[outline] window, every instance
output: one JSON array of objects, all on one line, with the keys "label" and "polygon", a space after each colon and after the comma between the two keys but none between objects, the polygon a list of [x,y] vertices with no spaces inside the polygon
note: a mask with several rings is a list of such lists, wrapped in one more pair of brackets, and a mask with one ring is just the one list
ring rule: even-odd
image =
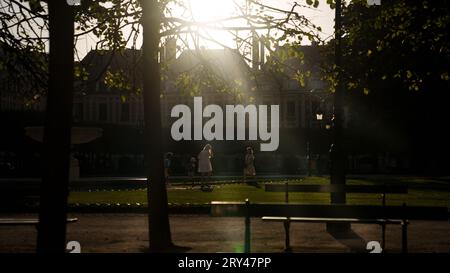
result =
[{"label": "window", "polygon": [[79,121],[83,121],[83,104],[81,103],[75,103],[74,106],[73,111],[73,115],[74,121],[81,122]]},{"label": "window", "polygon": [[128,122],[130,119],[130,104],[128,103],[122,103],[121,106],[121,116],[120,121],[123,122]]},{"label": "window", "polygon": [[107,120],[107,104],[105,103],[99,103],[98,106],[98,120],[104,122]]},{"label": "window", "polygon": [[288,101],[287,104],[287,118],[291,120],[294,119],[295,119],[295,114],[296,110],[295,112],[295,102],[291,101]]},{"label": "window", "polygon": [[320,101],[316,100],[312,100],[311,105],[311,116],[314,116],[315,118],[315,115],[318,111],[323,110],[319,107],[321,106]]}]

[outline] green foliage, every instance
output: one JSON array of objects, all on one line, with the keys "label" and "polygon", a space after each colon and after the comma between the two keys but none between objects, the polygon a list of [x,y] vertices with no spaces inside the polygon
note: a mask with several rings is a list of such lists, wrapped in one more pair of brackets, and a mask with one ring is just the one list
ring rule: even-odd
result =
[{"label": "green foliage", "polygon": [[[433,189],[433,185],[442,184],[439,178],[434,179],[430,178],[389,176],[383,176],[354,179],[349,179],[348,184],[353,185],[402,184],[407,184],[410,188],[408,195],[400,194],[396,194],[388,195],[387,201],[389,205],[401,205],[404,201],[411,205],[444,206],[450,207],[450,194],[447,188],[437,187]],[[243,184],[238,184],[234,185],[223,185],[215,186],[214,191],[210,192],[202,192],[198,188],[190,189],[183,189],[183,187],[168,188],[169,202],[180,204],[204,204],[214,200],[233,201],[239,201],[248,198],[254,202],[284,202],[284,193],[276,193],[264,191],[264,186],[259,188]],[[70,204],[78,203],[83,204],[108,203],[114,204],[117,203],[142,203],[147,203],[147,198],[145,190],[139,190],[135,191],[125,191],[71,192],[69,199]],[[326,193],[291,193],[289,197],[292,202],[301,203],[328,204],[330,195]],[[362,204],[379,205],[381,201],[379,196],[372,194],[347,194],[349,204]],[[303,180],[295,181],[289,181],[289,183],[320,184],[325,184],[329,183],[329,177],[308,177]],[[283,181],[279,181],[276,183],[283,183]]]},{"label": "green foliage", "polygon": [[202,94],[202,92],[214,91],[218,93],[226,93],[233,96],[237,101],[241,101],[245,99],[243,95],[243,83],[239,80],[230,81],[217,73],[206,63],[201,63],[192,69],[179,74],[175,80],[175,84],[181,96],[197,96]]},{"label": "green foliage", "polygon": [[132,91],[132,87],[127,75],[123,70],[114,71],[107,70],[105,74],[104,81],[105,85],[111,88],[113,88],[120,91],[128,91],[128,92]]},{"label": "green foliage", "polygon": [[331,7],[329,8],[334,9],[336,5],[335,6],[335,1],[333,0],[326,0],[326,3]]},{"label": "green foliage", "polygon": [[[297,42],[295,43],[287,43],[282,46],[279,46],[277,50],[272,52],[264,67],[264,73],[268,73],[277,83],[281,87],[286,80],[295,80],[302,88],[307,86],[308,79],[311,79],[313,73],[310,69],[312,65],[309,60],[305,60],[305,53],[302,49],[302,45]],[[318,62],[315,59],[311,62]]]},{"label": "green foliage", "polygon": [[[75,15],[75,42],[89,34],[89,40],[97,40],[95,50],[105,50],[120,51],[130,46],[136,48],[139,38],[142,33],[141,19],[142,15],[141,0],[82,0],[80,6],[74,7]],[[31,51],[45,53],[48,49],[48,37],[43,37],[48,31],[48,10],[46,1],[34,0],[21,1],[5,0],[7,6],[11,7],[7,13],[1,15],[0,19],[3,26],[0,32],[0,43],[8,44],[20,49],[27,48]],[[257,27],[267,27],[266,43],[273,48],[284,42],[301,42],[305,37],[311,41],[317,40],[317,33],[321,28],[313,24],[306,18],[294,10],[300,4],[294,3],[292,9],[283,10],[276,6],[267,6],[257,1],[251,1],[251,14],[240,14],[243,18],[247,17],[247,23]],[[220,92],[227,92],[235,95],[239,99],[243,99],[244,95],[240,94],[245,87],[237,82],[230,82],[219,75],[212,75],[210,70],[199,68],[203,81],[196,75],[181,75],[177,82],[178,86],[182,87],[182,93],[197,94],[203,88],[213,88]],[[172,7],[187,8],[182,0],[159,0],[158,4],[161,24],[160,29],[161,36],[172,35],[180,37],[180,33],[190,31],[190,27],[196,23],[188,18],[175,18],[172,14]],[[302,59],[301,53],[294,50],[288,50],[278,57],[279,61],[274,58],[267,66],[272,65],[271,71],[277,74],[287,73],[289,68],[284,67],[280,61],[288,59]],[[105,83],[109,86],[120,89],[128,90],[130,86],[128,82],[120,82],[128,79],[115,72],[106,73]],[[85,81],[89,80],[89,75],[83,68],[75,66],[75,80]],[[307,74],[296,73],[295,78],[304,84]],[[242,45],[248,44],[248,37],[236,37],[236,41]],[[306,2],[313,7],[318,7],[320,1],[315,0]],[[13,30],[10,24],[17,23],[17,32]],[[274,11],[285,18],[277,18],[273,16]],[[241,51],[243,59],[248,58],[247,52]],[[46,89],[46,81],[42,81],[41,89]],[[0,67],[3,68],[7,66],[6,62],[1,62]],[[167,75],[161,74],[161,80],[167,79]],[[292,78],[294,72],[290,71],[288,76]],[[250,86],[250,90],[255,90],[254,86]],[[214,22],[212,26],[218,26]],[[163,73],[168,71],[162,69]]]},{"label": "green foliage", "polygon": [[74,76],[75,80],[87,81],[89,78],[89,74],[86,69],[86,68],[80,65],[81,64],[76,64],[74,67]]},{"label": "green foliage", "polygon": [[[349,89],[357,89],[366,94],[366,90],[375,90],[381,87],[380,83],[387,85],[398,85],[413,91],[425,90],[427,85],[434,84],[438,81],[444,81],[448,74],[450,59],[450,49],[448,39],[448,30],[450,26],[450,14],[448,5],[436,4],[426,0],[412,2],[404,0],[386,1],[380,6],[367,6],[366,0],[355,0],[343,8],[342,16],[344,37],[343,42],[343,75]],[[331,40],[328,46],[329,61],[325,68],[331,76],[328,80],[333,81],[332,66],[334,55],[334,40]]]},{"label": "green foliage", "polygon": [[319,6],[319,0],[306,0],[306,2],[308,5],[312,5],[315,9],[316,8]]}]

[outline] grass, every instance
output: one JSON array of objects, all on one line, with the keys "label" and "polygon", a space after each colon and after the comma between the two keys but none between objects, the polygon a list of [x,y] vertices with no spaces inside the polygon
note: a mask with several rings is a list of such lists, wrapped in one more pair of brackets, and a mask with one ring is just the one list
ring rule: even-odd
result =
[{"label": "grass", "polygon": [[[371,176],[369,177],[353,177],[346,182],[349,184],[365,184],[369,185],[382,183],[391,184],[408,184],[409,188],[409,194],[387,194],[387,205],[400,205],[405,201],[408,205],[433,206],[445,206],[450,208],[450,183],[448,178],[431,178],[411,177],[389,176]],[[169,202],[182,204],[189,203],[199,204],[208,203],[211,201],[242,201],[249,197],[251,202],[284,202],[284,193],[265,192],[262,182],[260,188],[253,186],[244,184],[224,185],[217,185],[212,192],[201,192],[198,187],[191,189],[181,189],[178,187],[168,189],[168,194]],[[82,204],[95,203],[139,203],[143,204],[147,202],[145,190],[136,190],[132,191],[115,191],[71,192],[69,199],[69,203],[78,203]],[[289,198],[290,202],[309,204],[325,204],[330,202],[329,194],[325,193],[290,193]],[[347,194],[347,204],[381,204],[381,196],[374,194]],[[329,178],[323,177],[310,177],[296,181],[290,181],[290,183],[321,184],[329,183]]]}]

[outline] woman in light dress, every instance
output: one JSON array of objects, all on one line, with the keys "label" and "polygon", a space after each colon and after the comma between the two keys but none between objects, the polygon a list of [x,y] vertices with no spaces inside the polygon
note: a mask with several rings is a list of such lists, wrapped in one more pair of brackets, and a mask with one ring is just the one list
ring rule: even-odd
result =
[{"label": "woman in light dress", "polygon": [[212,148],[210,144],[206,144],[201,152],[197,155],[198,161],[198,171],[201,175],[201,181],[202,185],[201,186],[202,190],[207,188],[210,189],[210,187],[205,185],[205,180],[209,180],[210,177],[212,173],[212,167],[210,159],[213,157],[213,153]]},{"label": "woman in light dress", "polygon": [[253,150],[251,147],[247,147],[244,161],[244,182],[246,182],[247,177],[250,177],[255,178],[256,174],[254,163],[255,158]]}]

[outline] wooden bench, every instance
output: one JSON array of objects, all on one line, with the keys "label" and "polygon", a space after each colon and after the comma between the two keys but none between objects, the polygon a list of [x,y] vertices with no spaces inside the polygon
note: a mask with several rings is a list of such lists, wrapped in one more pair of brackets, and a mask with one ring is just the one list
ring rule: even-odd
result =
[{"label": "wooden bench", "polygon": [[211,201],[211,216],[222,217],[245,217],[244,252],[250,252],[250,240],[251,236],[250,232],[250,217],[264,217],[269,214],[272,217],[288,217],[306,221],[329,222],[342,222],[353,221],[361,223],[369,223],[378,220],[387,224],[394,223],[400,223],[402,228],[402,251],[407,253],[407,232],[408,220],[421,220],[444,221],[448,221],[448,209],[445,207],[432,207],[410,206],[386,206],[352,205],[335,204],[311,205],[284,203],[250,203],[248,199],[244,202],[233,202]]},{"label": "wooden bench", "polygon": [[[408,193],[408,187],[405,185],[336,185],[328,184],[324,185],[302,184],[292,184],[286,183],[282,184],[265,184],[265,192],[284,192],[285,196],[285,202],[289,203],[289,192],[314,193],[337,193],[341,192],[350,193],[355,193],[378,194],[381,196],[381,206],[386,206],[386,200],[387,194],[404,194]],[[283,217],[263,216],[262,221],[283,222],[285,231],[285,250],[290,252],[290,222],[297,222],[324,223],[352,223],[377,224],[381,226],[381,243],[382,249],[385,249],[386,233],[386,225],[402,225],[404,221],[393,219],[384,219],[340,218],[324,218],[308,217],[304,218],[294,217]]]},{"label": "wooden bench", "polygon": [[38,203],[39,199],[40,191],[40,179],[26,179],[8,178],[6,179],[0,179],[0,210],[8,209],[10,207],[18,207],[22,206],[26,203]]},{"label": "wooden bench", "polygon": [[[39,223],[39,219],[37,218],[0,218],[0,225],[12,226],[15,225],[35,225],[37,228],[37,226]],[[67,218],[66,222],[69,223],[73,223],[78,221],[78,218]]]}]

